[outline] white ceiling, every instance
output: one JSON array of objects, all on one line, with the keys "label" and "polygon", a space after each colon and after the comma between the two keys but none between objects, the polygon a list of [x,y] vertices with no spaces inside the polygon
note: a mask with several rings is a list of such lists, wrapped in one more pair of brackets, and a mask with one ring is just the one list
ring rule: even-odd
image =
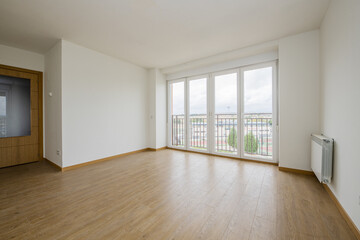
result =
[{"label": "white ceiling", "polygon": [[318,28],[329,4],[329,0],[50,0],[0,0],[0,43],[11,46],[37,52],[44,53],[52,47],[58,39],[64,39],[147,68],[156,67],[161,68],[175,65],[201,58],[294,34]]}]

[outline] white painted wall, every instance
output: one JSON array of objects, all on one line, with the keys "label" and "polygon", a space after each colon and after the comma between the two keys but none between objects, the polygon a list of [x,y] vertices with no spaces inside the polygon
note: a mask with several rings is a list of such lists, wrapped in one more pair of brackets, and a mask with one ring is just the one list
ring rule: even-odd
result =
[{"label": "white painted wall", "polygon": [[148,117],[149,133],[148,138],[149,148],[157,149],[156,148],[156,97],[156,75],[157,69],[150,69],[148,72]]},{"label": "white painted wall", "polygon": [[[204,58],[199,59],[174,66],[164,68],[160,69],[163,74],[168,75],[167,80],[179,78],[184,77],[188,77],[187,73],[194,75],[207,74],[205,73],[220,71],[226,68],[236,68],[240,66],[252,64],[251,61],[254,56],[260,56],[265,58],[264,53],[271,53],[275,52],[277,57],[278,40],[273,40],[275,41],[271,41],[247,47],[238,49],[231,51],[222,53]],[[254,59],[258,64],[258,59]],[[181,74],[181,73],[185,73],[181,76],[177,76]],[[265,60],[266,61],[274,60],[275,59]],[[172,76],[173,73],[177,75]],[[191,71],[194,70],[194,73]]]},{"label": "white painted wall", "polygon": [[147,80],[148,76],[147,70],[137,66],[66,41],[62,41],[62,119],[63,165],[65,167],[119,154],[141,149],[148,147],[148,84]]},{"label": "white painted wall", "polygon": [[[61,154],[57,156],[56,151],[58,150],[62,151],[62,115],[61,80],[62,74],[61,76],[62,45],[60,40],[53,48],[49,50],[45,56],[45,77],[46,81],[44,83],[44,102],[45,132],[45,157],[49,160],[61,167],[63,166]],[[49,96],[50,91],[52,93],[52,97]]]},{"label": "white painted wall", "polygon": [[44,70],[44,55],[16,48],[3,45],[0,45],[0,64],[12,66],[22,68],[43,72]]},{"label": "white painted wall", "polygon": [[165,78],[165,76],[160,72],[162,71],[157,70],[156,73],[156,148],[166,147],[167,143],[166,135],[167,133],[167,104],[166,99],[167,84]]},{"label": "white painted wall", "polygon": [[332,1],[330,6],[321,26],[321,73],[322,77],[321,84],[321,107],[322,105],[321,123],[322,133],[335,139],[334,157],[333,180],[330,186],[337,198],[360,230],[360,165],[359,144],[360,126],[359,122],[360,116],[360,44],[360,1],[356,0],[344,0],[342,1]]},{"label": "white painted wall", "polygon": [[155,149],[167,146],[166,145],[166,119],[167,113],[166,106],[166,81],[164,75],[157,69],[150,69],[149,72],[149,107],[149,147]]},{"label": "white painted wall", "polygon": [[285,38],[279,40],[279,136],[279,166],[304,170],[311,170],[310,163],[310,134],[320,132],[320,103],[319,50],[319,31],[316,30]]}]

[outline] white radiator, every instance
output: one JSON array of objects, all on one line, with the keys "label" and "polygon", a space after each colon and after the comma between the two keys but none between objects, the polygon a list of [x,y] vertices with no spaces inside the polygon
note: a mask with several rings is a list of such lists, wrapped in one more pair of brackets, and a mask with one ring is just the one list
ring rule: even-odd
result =
[{"label": "white radiator", "polygon": [[311,167],[316,176],[321,183],[325,183],[327,184],[331,182],[332,175],[333,155],[333,150],[334,140],[330,138],[326,137],[322,135],[312,134],[311,137]]}]

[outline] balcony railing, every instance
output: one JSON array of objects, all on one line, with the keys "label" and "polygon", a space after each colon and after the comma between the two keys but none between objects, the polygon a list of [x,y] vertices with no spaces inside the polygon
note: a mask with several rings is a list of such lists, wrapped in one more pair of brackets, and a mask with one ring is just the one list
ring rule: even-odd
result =
[{"label": "balcony railing", "polygon": [[2,116],[0,116],[0,137],[6,137],[7,133],[7,128],[6,117]]},{"label": "balcony railing", "polygon": [[272,130],[272,113],[262,113],[260,114],[245,114],[244,117],[244,151],[246,155],[260,156],[271,157],[273,153],[272,148],[273,131]]},{"label": "balcony railing", "polygon": [[[260,114],[245,114],[243,119],[244,127],[244,137],[243,142],[245,155],[268,157],[272,156],[272,113],[262,113]],[[215,151],[221,153],[235,154],[238,152],[237,135],[237,129],[238,119],[236,114],[216,114],[214,119],[215,131]],[[191,115],[189,121],[190,134],[189,139],[189,146],[194,149],[198,149],[203,150],[207,149],[208,138],[207,129],[207,125],[208,123],[206,115]],[[185,147],[185,120],[184,115],[172,115],[172,146]]]},{"label": "balcony railing", "polygon": [[237,152],[237,115],[233,114],[215,114],[215,150],[216,152],[225,153],[236,154]]},{"label": "balcony railing", "polygon": [[185,146],[185,120],[184,115],[172,115],[172,146],[183,147]]},{"label": "balcony railing", "polygon": [[195,114],[197,115],[190,115],[190,140],[189,145],[191,148],[203,150],[207,148],[207,116],[205,115],[199,115]]}]

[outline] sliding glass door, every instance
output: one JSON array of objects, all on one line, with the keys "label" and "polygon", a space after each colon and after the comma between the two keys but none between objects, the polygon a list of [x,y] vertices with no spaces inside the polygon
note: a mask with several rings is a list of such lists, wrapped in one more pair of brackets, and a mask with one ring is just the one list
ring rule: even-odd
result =
[{"label": "sliding glass door", "polygon": [[242,68],[213,73],[205,75],[182,79],[168,82],[169,118],[168,122],[169,128],[168,146],[172,147],[205,152],[242,158],[267,161],[276,161],[277,121],[276,106],[276,62],[260,64]]}]

